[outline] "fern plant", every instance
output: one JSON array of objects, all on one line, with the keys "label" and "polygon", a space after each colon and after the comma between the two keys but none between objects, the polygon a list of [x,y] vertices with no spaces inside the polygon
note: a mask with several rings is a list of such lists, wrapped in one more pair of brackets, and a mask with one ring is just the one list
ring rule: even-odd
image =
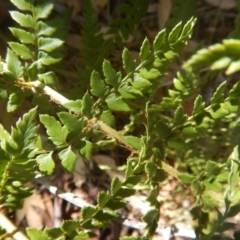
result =
[{"label": "fern plant", "polygon": [[[82,36],[81,42],[83,45],[83,50],[82,54],[81,61],[86,67],[79,70],[80,78],[89,79],[90,76],[93,70],[102,73],[102,65],[103,59],[108,57],[117,47],[122,47],[124,39],[126,41],[136,26],[140,24],[142,18],[146,13],[149,2],[148,0],[143,2],[138,0],[136,1],[129,0],[122,4],[115,10],[121,15],[116,19],[109,20],[109,29],[104,33],[101,32],[101,27],[98,21],[97,14],[90,1],[84,1],[83,10],[83,16],[84,20],[82,23],[82,28],[81,32]],[[86,86],[85,90],[90,86]]]},{"label": "fern plant", "polygon": [[166,23],[166,27],[169,28],[169,27],[171,28],[181,21],[184,23],[186,23],[191,17],[196,16],[197,8],[197,1],[195,0],[191,1],[187,1],[183,2],[181,0],[177,0],[172,8],[170,13],[171,17],[169,19]]},{"label": "fern plant", "polygon": [[[207,49],[199,51],[184,64],[185,71],[177,74],[167,95],[156,99],[157,90],[162,87],[161,77],[169,71],[168,66],[179,57],[179,53],[183,50],[192,34],[195,22],[194,18],[179,23],[170,31],[163,30],[157,34],[152,44],[147,38],[142,43],[139,54],[140,60],[139,64],[132,58],[129,50],[125,47],[122,54],[123,71],[116,71],[109,60],[104,60],[106,43],[99,31],[95,13],[89,2],[85,1],[85,8],[83,28],[83,42],[91,36],[99,40],[98,56],[92,61],[88,61],[91,50],[85,48],[82,60],[88,68],[85,77],[91,72],[88,89],[82,98],[75,100],[68,99],[51,87],[57,88],[57,77],[53,71],[49,71],[49,67],[61,60],[60,49],[64,41],[59,37],[55,20],[48,21],[53,5],[51,1],[10,0],[20,10],[11,12],[12,18],[18,22],[22,28],[10,28],[18,42],[10,42],[6,58],[0,65],[1,99],[7,99],[7,111],[15,111],[22,102],[33,96],[33,103],[41,108],[40,102],[47,98],[51,99],[50,105],[55,112],[48,111],[43,114],[36,107],[23,115],[9,133],[0,124],[0,151],[1,159],[0,198],[1,206],[13,210],[20,208],[24,199],[31,194],[31,189],[25,187],[26,183],[32,180],[37,172],[49,177],[53,172],[55,167],[54,155],[66,171],[71,173],[74,169],[78,153],[87,161],[91,161],[91,156],[96,146],[108,148],[109,146],[120,145],[128,150],[130,154],[127,160],[124,180],[120,181],[117,177],[113,177],[109,191],[98,193],[96,206],[88,206],[81,209],[81,219],[64,221],[59,228],[39,230],[28,228],[27,233],[30,239],[76,239],[94,237],[92,229],[105,227],[112,221],[122,221],[119,210],[127,205],[126,198],[135,194],[138,185],[144,183],[149,189],[147,200],[152,208],[141,218],[145,225],[145,231],[142,237],[137,238],[125,236],[121,239],[151,239],[157,229],[161,204],[157,196],[163,183],[167,178],[175,178],[184,186],[196,201],[191,213],[198,222],[195,231],[198,239],[210,239],[218,232],[224,231],[229,225],[226,220],[240,211],[238,202],[239,196],[238,184],[239,180],[239,146],[227,137],[222,146],[230,148],[225,155],[217,156],[202,148],[198,149],[203,137],[211,142],[223,138],[225,132],[230,128],[233,132],[239,128],[240,84],[239,80],[228,92],[226,81],[218,86],[211,99],[209,105],[205,104],[203,97],[199,94],[194,100],[192,112],[186,115],[184,108],[184,101],[197,92],[200,79],[198,74],[200,69],[210,65],[210,71],[226,69],[226,75],[239,71],[239,40],[224,40],[222,44],[216,44]],[[112,23],[112,42],[120,45],[121,33],[125,39],[144,13],[147,5],[141,6],[138,1],[128,1],[119,8],[125,14],[130,12],[134,18],[129,23],[121,19]],[[129,118],[129,123],[124,126],[122,130],[114,130],[119,120],[115,117],[118,111]],[[197,171],[191,164],[200,159],[204,162]],[[38,134],[38,124],[42,124],[46,131],[44,136]],[[145,129],[138,135],[138,128],[141,123]],[[173,158],[176,164],[169,164],[168,160]],[[225,212],[219,211],[225,204]],[[90,32],[89,25],[94,28]],[[236,124],[231,123],[236,118]],[[113,28],[119,26],[118,30]]]}]

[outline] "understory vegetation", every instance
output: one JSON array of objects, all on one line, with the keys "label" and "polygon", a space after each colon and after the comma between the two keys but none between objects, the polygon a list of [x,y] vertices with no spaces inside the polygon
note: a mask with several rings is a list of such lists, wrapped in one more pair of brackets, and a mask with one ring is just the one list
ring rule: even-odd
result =
[{"label": "understory vegetation", "polygon": [[[151,0],[130,0],[122,1],[111,14],[110,0],[108,4],[107,30],[103,31],[97,9],[93,7],[90,0],[83,1],[79,35],[81,48],[78,53],[65,42],[71,29],[72,9],[67,7],[61,14],[55,12],[53,0],[10,0],[14,7],[10,12],[11,19],[9,29],[12,35],[7,41],[6,56],[1,56],[0,69],[0,97],[2,114],[0,128],[0,200],[1,212],[8,216],[22,208],[25,199],[31,195],[37,187],[33,182],[45,184],[60,167],[65,172],[71,174],[75,171],[77,161],[83,158],[86,164],[92,163],[94,154],[100,153],[117,155],[121,161],[116,172],[124,171],[123,177],[113,176],[107,189],[98,191],[94,204],[77,205],[81,216],[77,219],[62,219],[61,226],[50,228],[38,229],[27,227],[24,232],[29,239],[51,240],[56,239],[90,239],[96,237],[96,229],[104,229],[112,223],[126,224],[122,209],[127,209],[129,198],[144,191],[149,207],[140,220],[144,225],[139,236],[123,235],[121,240],[152,239],[159,228],[159,221],[164,203],[169,200],[161,198],[159,194],[164,187],[174,184],[175,188],[169,193],[174,201],[187,201],[192,218],[191,225],[195,232],[196,239],[221,239],[225,236],[237,239],[238,231],[231,235],[229,230],[237,226],[231,219],[240,212],[240,190],[239,186],[240,174],[240,85],[239,77],[240,65],[240,17],[236,17],[234,27],[227,36],[208,45],[202,41],[198,43],[190,53],[186,51],[195,35],[199,19],[197,14],[198,0],[184,1],[176,0],[164,27],[154,36],[140,37],[134,46],[128,43],[132,35],[139,36],[138,27],[146,16]],[[16,231],[8,233],[1,224],[0,233],[1,239],[13,239]],[[78,56],[73,61],[71,55]],[[235,7],[239,9],[240,0]]]}]

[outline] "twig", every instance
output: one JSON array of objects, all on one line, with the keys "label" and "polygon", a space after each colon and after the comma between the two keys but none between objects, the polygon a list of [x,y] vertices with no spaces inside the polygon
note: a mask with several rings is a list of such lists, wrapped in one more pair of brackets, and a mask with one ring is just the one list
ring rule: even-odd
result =
[{"label": "twig", "polygon": [[[50,97],[52,101],[62,105],[70,101],[66,98],[54,90],[37,80],[38,81],[29,82],[25,82],[22,84],[27,84],[27,86],[33,88],[42,89],[43,93],[44,93]],[[117,140],[126,147],[130,150],[133,150],[133,147],[129,144],[128,144],[123,135],[103,122],[95,118],[89,120],[89,122],[93,125],[97,124],[101,129],[104,133],[112,138]],[[172,176],[177,179],[179,179],[178,175],[178,171],[166,163],[162,161],[162,167],[166,172]]]},{"label": "twig", "polygon": [[[0,214],[0,226],[4,229],[5,229],[8,234],[8,236],[11,235],[14,239],[19,240],[30,240],[21,232],[17,229],[17,228],[6,216],[1,213]],[[0,239],[2,239],[1,237],[0,235]]]}]

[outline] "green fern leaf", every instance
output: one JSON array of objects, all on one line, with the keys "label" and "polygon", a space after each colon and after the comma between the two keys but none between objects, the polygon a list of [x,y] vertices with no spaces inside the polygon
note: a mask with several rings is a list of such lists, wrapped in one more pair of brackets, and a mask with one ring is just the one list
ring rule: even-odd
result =
[{"label": "green fern leaf", "polygon": [[87,140],[83,140],[79,143],[81,144],[78,146],[79,151],[79,155],[83,157],[85,161],[87,161],[91,160],[92,156],[93,145],[92,142],[91,142]]},{"label": "green fern leaf", "polygon": [[33,0],[28,1],[24,0],[10,0],[18,9],[23,10],[30,11],[32,10],[31,6],[33,5],[31,5],[33,2]]},{"label": "green fern leaf", "polygon": [[184,110],[182,106],[179,106],[176,110],[174,114],[174,119],[173,119],[174,121],[174,125],[176,126],[181,125],[187,120],[187,116],[188,115],[184,114]]},{"label": "green fern leaf", "polygon": [[68,148],[62,150],[58,155],[60,159],[65,170],[66,170],[71,173],[74,169],[76,163],[76,159],[77,159],[76,155],[72,150],[70,145]]},{"label": "green fern leaf", "polygon": [[110,94],[106,99],[106,102],[110,110],[115,111],[129,112],[130,110],[130,109],[127,103],[125,103],[122,99],[122,97],[118,96],[114,93]]},{"label": "green fern leaf", "polygon": [[104,60],[103,65],[103,72],[106,79],[105,80],[107,84],[111,85],[115,88],[117,88],[121,79],[121,74],[120,72],[118,73],[114,70],[110,62],[106,60]]},{"label": "green fern leaf", "polygon": [[228,39],[230,40],[223,40],[223,44],[216,44],[212,46],[211,45],[208,49],[204,49],[200,50],[187,61],[184,65],[185,69],[190,69],[197,70],[203,67],[208,66],[213,70],[218,70],[226,68],[226,74],[231,74],[235,72],[240,71],[239,56],[240,58],[240,51],[235,50],[240,48],[240,40]]},{"label": "green fern leaf", "polygon": [[42,65],[44,65],[49,66],[57,63],[61,61],[63,57],[64,56],[60,53],[59,52],[47,53],[40,51],[38,55],[39,63],[40,61]]},{"label": "green fern leaf", "polygon": [[[143,44],[142,44],[140,56],[141,60],[141,64],[137,67],[135,62],[132,58],[128,50],[124,49],[122,57],[123,59],[123,66],[127,76],[121,80],[121,87],[118,91],[121,90],[120,94],[126,99],[134,99],[138,95],[149,93],[153,94],[156,89],[157,82],[155,80],[162,76],[167,70],[169,64],[179,56],[178,51],[184,47],[191,36],[192,31],[196,20],[192,18],[184,25],[180,23],[167,35],[165,30],[161,31],[156,37],[153,44],[154,48],[152,53],[148,40],[144,40]],[[175,98],[175,104],[179,103],[180,97],[181,94],[177,91],[170,90],[169,92],[170,96]],[[122,89],[123,88],[127,89],[129,86],[129,88],[133,87],[137,91],[131,96]],[[139,90],[141,94],[136,93]]]},{"label": "green fern leaf", "polygon": [[40,120],[44,125],[47,130],[47,133],[49,137],[49,141],[50,139],[54,145],[55,144],[57,146],[65,146],[66,144],[66,140],[68,133],[68,131],[66,127],[64,126],[62,127],[59,121],[58,121],[53,117],[46,115],[40,115]]},{"label": "green fern leaf", "polygon": [[100,117],[101,121],[102,121],[108,125],[109,126],[114,126],[115,124],[115,118],[112,114],[110,110],[106,110],[105,112],[104,110]]},{"label": "green fern leaf", "polygon": [[89,118],[89,120],[92,116],[93,106],[94,102],[93,99],[89,93],[90,92],[86,92],[84,96],[83,95],[82,107],[81,111],[83,115]]},{"label": "green fern leaf", "polygon": [[174,27],[169,34],[168,39],[168,40],[170,44],[170,46],[172,46],[178,41],[180,32],[181,32],[182,26],[182,22],[180,22],[175,26]]},{"label": "green fern leaf", "polygon": [[152,83],[147,80],[139,75],[140,74],[135,73],[133,79],[132,83],[131,83],[134,88],[141,91],[143,93],[147,91],[151,88],[152,84]]},{"label": "green fern leaf", "polygon": [[19,90],[16,91],[10,94],[7,104],[7,110],[8,112],[12,112],[16,110],[23,102],[25,98],[25,96],[23,92]]},{"label": "green fern leaf", "polygon": [[46,233],[43,232],[43,231],[32,228],[27,228],[26,231],[27,231],[27,235],[29,236],[31,240],[38,239],[45,240],[49,240],[49,238]]},{"label": "green fern leaf", "polygon": [[153,43],[154,51],[155,53],[159,51],[163,51],[163,47],[165,46],[166,33],[166,29],[163,29],[163,30],[159,32],[157,36],[155,38]]},{"label": "green fern leaf", "polygon": [[201,95],[200,95],[195,99],[194,103],[193,114],[192,114],[193,116],[197,115],[203,111],[205,107],[205,103],[204,103]]},{"label": "green fern leaf", "polygon": [[83,106],[82,100],[78,99],[80,100],[72,101],[70,101],[66,103],[63,104],[64,107],[68,109],[68,110],[78,114],[82,114],[82,104]]},{"label": "green fern leaf", "polygon": [[118,89],[119,92],[123,98],[124,99],[138,99],[143,96],[142,92],[133,87],[128,85],[128,83],[124,83],[120,85]]},{"label": "green fern leaf", "polygon": [[140,51],[140,57],[142,62],[146,60],[150,55],[151,53],[149,40],[146,38],[145,39],[142,44]]},{"label": "green fern leaf", "polygon": [[195,20],[193,17],[185,23],[181,22],[176,25],[171,31],[169,34],[168,39],[168,40],[170,47],[176,51],[183,50],[181,49],[185,48],[187,42],[190,38],[193,30],[193,28],[196,22],[196,18]]},{"label": "green fern leaf", "polygon": [[58,86],[58,80],[55,74],[56,73],[50,72],[49,72],[42,74],[38,74],[38,79],[45,83],[47,85],[54,87]]},{"label": "green fern leaf", "polygon": [[87,124],[83,119],[77,119],[76,117],[69,113],[65,112],[59,112],[58,115],[62,123],[66,126],[69,131],[69,137],[74,138],[80,135],[82,131]]},{"label": "green fern leaf", "polygon": [[43,19],[48,17],[51,12],[53,8],[53,5],[51,0],[50,1],[44,0],[46,1],[42,4],[38,5],[34,8],[35,16],[37,20],[39,19]]},{"label": "green fern leaf", "polygon": [[64,42],[61,40],[53,38],[46,38],[40,37],[38,41],[39,50],[42,50],[46,52],[51,52],[55,50],[61,46]]},{"label": "green fern leaf", "polygon": [[33,44],[34,42],[34,35],[31,33],[30,33],[27,31],[21,29],[15,28],[9,28],[13,35],[17,38],[23,43],[28,44]]},{"label": "green fern leaf", "polygon": [[125,70],[127,74],[133,72],[135,70],[136,66],[136,61],[132,59],[132,58],[128,49],[124,48],[122,56],[123,61],[123,65],[124,69]]},{"label": "green fern leaf", "polygon": [[39,169],[41,172],[47,175],[48,175],[52,174],[55,166],[55,164],[52,158],[52,156],[53,152],[51,152],[47,154],[42,154],[37,156],[36,161],[38,163]]},{"label": "green fern leaf", "polygon": [[32,16],[28,14],[23,14],[16,11],[10,11],[10,14],[13,19],[23,27],[30,28],[34,29],[34,21]]},{"label": "green fern leaf", "polygon": [[7,54],[6,61],[8,70],[14,75],[15,79],[17,79],[22,75],[23,71],[21,64],[16,55],[9,49],[7,50]]},{"label": "green fern leaf", "polygon": [[[187,41],[190,37],[196,20],[191,18],[185,25],[179,23],[176,28],[172,30],[167,37],[165,30],[158,34],[154,41],[154,52],[151,52],[149,41],[146,39],[143,43],[141,49],[140,57],[142,61],[140,65],[137,68],[135,62],[132,58],[128,50],[124,49],[122,57],[123,59],[123,65],[124,69],[127,74],[125,78],[121,79],[120,76],[117,81],[116,72],[111,70],[112,75],[108,78],[115,82],[110,84],[116,86],[118,83],[119,85],[118,91],[124,99],[134,99],[147,93],[154,92],[156,89],[156,84],[157,84],[155,80],[162,76],[167,69],[168,64],[179,56],[177,52],[185,46]],[[116,94],[112,94],[106,98],[106,101],[111,110],[113,110],[117,103],[122,101]],[[174,104],[178,104],[180,99],[180,92],[171,90],[169,92],[170,96],[175,98]],[[107,80],[109,85],[111,81]],[[178,87],[180,86],[180,82],[178,82]],[[107,62],[105,61],[104,67],[105,66]]]},{"label": "green fern leaf", "polygon": [[38,29],[38,34],[39,38],[41,36],[45,36],[49,37],[55,35],[53,34],[57,32],[57,26],[59,22],[55,20],[55,21],[54,20],[50,21],[49,21],[45,23],[46,22],[38,21],[37,25]]},{"label": "green fern leaf", "polygon": [[25,46],[25,45],[18,43],[12,42],[10,42],[8,43],[14,52],[22,58],[26,60],[32,59],[34,56],[32,50]]},{"label": "green fern leaf", "polygon": [[116,177],[114,177],[111,183],[111,194],[115,195],[122,186],[122,182]]},{"label": "green fern leaf", "polygon": [[1,140],[9,141],[10,140],[10,136],[8,132],[4,129],[4,128],[0,123],[0,132]]},{"label": "green fern leaf", "polygon": [[211,105],[216,104],[220,104],[218,103],[222,102],[224,95],[224,90],[226,89],[227,83],[225,80],[216,90],[212,98],[211,99]]},{"label": "green fern leaf", "polygon": [[99,97],[103,97],[106,92],[109,88],[105,85],[104,81],[100,78],[100,74],[98,72],[94,71],[93,71],[91,75],[90,82],[91,88],[91,92],[94,96]]}]

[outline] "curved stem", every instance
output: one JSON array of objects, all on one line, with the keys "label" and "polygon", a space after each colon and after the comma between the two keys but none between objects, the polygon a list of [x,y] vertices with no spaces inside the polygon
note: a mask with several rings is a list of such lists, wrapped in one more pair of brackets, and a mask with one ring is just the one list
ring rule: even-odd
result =
[{"label": "curved stem", "polygon": [[[20,87],[24,87],[27,88],[32,89],[33,92],[41,92],[44,94],[48,95],[52,101],[63,106],[64,108],[64,104],[70,101],[70,100],[60,94],[59,93],[48,86],[47,86],[38,80],[30,82],[26,82],[22,79],[19,79],[16,84]],[[87,120],[93,125],[97,124],[104,133],[108,136],[117,140],[127,148],[131,151],[135,151],[134,147],[128,143],[127,142],[122,134],[117,131],[106,124],[100,120],[96,119],[98,118],[95,118]],[[179,179],[178,176],[179,172],[175,169],[166,163],[162,161],[162,168],[169,174],[175,178]],[[2,62],[3,65],[7,63]]]}]

